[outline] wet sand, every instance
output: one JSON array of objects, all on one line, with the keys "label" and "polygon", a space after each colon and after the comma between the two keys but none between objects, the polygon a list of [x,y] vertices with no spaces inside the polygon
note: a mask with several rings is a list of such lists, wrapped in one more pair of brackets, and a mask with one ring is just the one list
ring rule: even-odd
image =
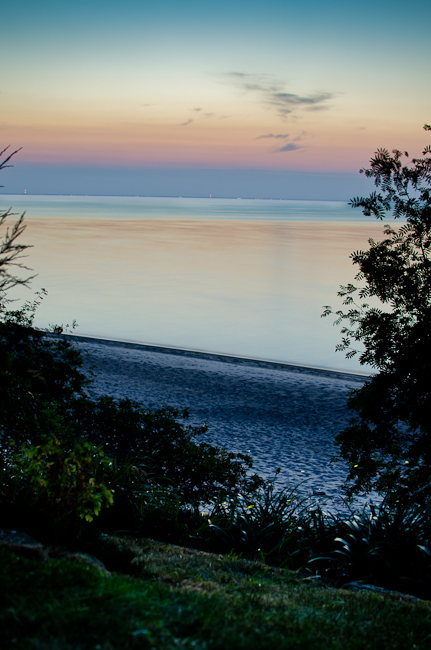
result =
[{"label": "wet sand", "polygon": [[280,467],[278,485],[285,486],[304,481],[302,489],[307,493],[320,490],[332,497],[340,497],[340,487],[347,475],[344,462],[330,463],[336,451],[333,438],[350,420],[346,397],[349,390],[360,387],[365,380],[365,376],[239,358],[110,341],[98,339],[78,339],[78,345],[84,353],[86,370],[93,366],[96,376],[92,391],[97,395],[107,394],[119,398],[127,397],[140,402],[147,407],[159,407],[165,405],[189,409],[191,424],[208,423],[209,430],[201,439],[232,451],[250,453],[253,459],[255,471],[267,478],[273,477],[276,469]]}]

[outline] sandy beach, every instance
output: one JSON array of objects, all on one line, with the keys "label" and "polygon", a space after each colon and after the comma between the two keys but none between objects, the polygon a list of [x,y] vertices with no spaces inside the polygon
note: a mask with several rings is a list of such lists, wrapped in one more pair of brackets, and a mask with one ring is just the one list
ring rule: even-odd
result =
[{"label": "sandy beach", "polygon": [[348,422],[350,417],[346,404],[348,390],[360,387],[366,378],[358,375],[239,358],[104,340],[77,337],[77,344],[84,354],[86,370],[93,368],[95,372],[93,391],[95,395],[107,394],[119,398],[128,397],[150,407],[169,405],[189,409],[191,424],[207,423],[209,428],[204,440],[232,451],[250,453],[253,459],[255,471],[267,478],[273,477],[277,467],[281,470],[277,484],[283,487],[303,481],[302,490],[310,494],[318,490],[338,499],[346,473],[343,462],[330,463],[331,458],[336,452],[334,437]]}]

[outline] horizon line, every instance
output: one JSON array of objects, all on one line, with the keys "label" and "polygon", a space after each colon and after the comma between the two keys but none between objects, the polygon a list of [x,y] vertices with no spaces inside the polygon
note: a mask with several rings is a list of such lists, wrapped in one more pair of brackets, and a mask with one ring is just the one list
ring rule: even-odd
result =
[{"label": "horizon line", "polygon": [[51,196],[74,197],[100,197],[149,198],[199,199],[218,200],[243,200],[284,201],[302,201],[325,202],[337,202],[346,203],[352,199],[318,199],[312,198],[308,199],[300,198],[264,197],[242,196],[243,197],[229,196],[220,196],[214,197],[206,195],[192,195],[188,196],[170,195],[146,195],[124,194],[86,194],[56,193],[34,193],[0,192],[0,196]]}]

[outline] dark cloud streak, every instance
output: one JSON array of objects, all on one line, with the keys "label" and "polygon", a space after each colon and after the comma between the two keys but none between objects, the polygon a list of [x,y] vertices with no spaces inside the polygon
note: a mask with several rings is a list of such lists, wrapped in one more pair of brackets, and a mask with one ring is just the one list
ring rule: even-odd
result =
[{"label": "dark cloud streak", "polygon": [[313,93],[309,95],[301,95],[284,91],[283,84],[271,80],[264,76],[238,72],[231,72],[224,75],[229,82],[244,92],[260,94],[262,102],[266,105],[275,109],[280,116],[284,118],[293,113],[301,110],[312,111],[328,109],[327,102],[335,97],[336,94],[322,91]]},{"label": "dark cloud streak", "polygon": [[284,139],[290,136],[288,135],[290,134],[275,134],[269,133],[271,134],[267,134],[259,136],[256,138],[257,140],[270,138],[279,139]]},{"label": "dark cloud streak", "polygon": [[324,110],[328,107],[321,104],[327,101],[334,96],[329,93],[323,92],[319,93],[315,93],[311,96],[305,97],[290,93],[277,92],[275,93],[268,93],[266,100],[270,105],[274,106],[279,113],[284,116],[290,114],[299,107],[304,108],[307,110]]},{"label": "dark cloud streak", "polygon": [[294,142],[290,143],[289,143],[282,147],[278,148],[273,151],[273,153],[286,152],[288,152],[293,151],[304,148],[300,145],[296,144]]}]

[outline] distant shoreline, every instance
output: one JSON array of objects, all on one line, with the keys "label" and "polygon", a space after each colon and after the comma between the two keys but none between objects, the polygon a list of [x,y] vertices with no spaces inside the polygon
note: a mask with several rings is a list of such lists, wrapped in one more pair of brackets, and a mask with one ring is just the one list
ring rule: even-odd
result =
[{"label": "distant shoreline", "polygon": [[193,195],[179,196],[174,194],[170,195],[118,194],[73,194],[65,193],[61,194],[55,193],[38,193],[8,192],[0,192],[0,196],[41,197],[45,196],[50,197],[72,197],[105,198],[149,198],[172,199],[200,199],[198,200],[208,199],[208,201],[223,200],[248,200],[253,201],[257,200],[266,201],[298,201],[311,202],[348,203],[350,199],[319,199],[289,198],[280,198],[245,196],[240,197],[230,196],[225,196],[209,197],[206,195]]}]

